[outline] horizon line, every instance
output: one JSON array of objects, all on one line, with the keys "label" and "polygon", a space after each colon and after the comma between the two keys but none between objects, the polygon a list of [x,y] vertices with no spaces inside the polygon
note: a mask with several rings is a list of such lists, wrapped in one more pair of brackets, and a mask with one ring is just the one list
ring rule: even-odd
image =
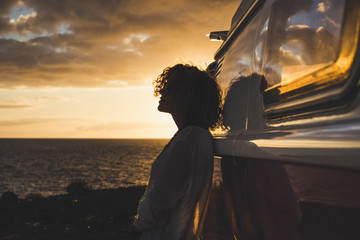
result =
[{"label": "horizon line", "polygon": [[147,137],[139,138],[133,138],[129,137],[125,138],[118,137],[120,138],[107,138],[101,137],[97,138],[87,137],[89,138],[73,137],[74,138],[70,137],[66,138],[62,137],[57,138],[55,137],[0,137],[0,140],[13,139],[65,139],[63,140],[70,139],[81,139],[86,140],[84,139],[92,140],[90,139],[98,140],[102,139],[111,140],[122,140],[141,139],[147,139],[151,140],[152,139],[171,139],[169,138],[163,138],[155,137],[151,138]]}]

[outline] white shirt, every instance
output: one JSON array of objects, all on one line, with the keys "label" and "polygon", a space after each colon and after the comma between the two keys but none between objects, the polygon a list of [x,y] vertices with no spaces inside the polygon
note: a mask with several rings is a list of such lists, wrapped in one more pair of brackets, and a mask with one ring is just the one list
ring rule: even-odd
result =
[{"label": "white shirt", "polygon": [[142,232],[140,240],[151,239],[181,240],[194,239],[199,237],[206,207],[207,200],[211,184],[213,169],[213,141],[212,136],[208,130],[195,126],[189,126],[178,132],[178,133],[168,145],[155,161],[152,167],[149,183],[145,193],[139,203],[138,210],[138,214],[134,224],[137,229]]}]

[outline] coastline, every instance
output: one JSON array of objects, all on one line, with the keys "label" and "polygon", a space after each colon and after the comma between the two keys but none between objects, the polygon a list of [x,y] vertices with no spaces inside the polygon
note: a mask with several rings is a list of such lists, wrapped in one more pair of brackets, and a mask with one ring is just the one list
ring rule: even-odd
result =
[{"label": "coastline", "polygon": [[15,194],[8,192],[3,194],[0,201],[0,210],[2,214],[0,216],[0,239],[9,240],[32,239],[42,240],[49,239],[127,239],[137,239],[136,234],[130,228],[137,209],[138,202],[145,191],[146,186],[131,187],[112,189],[94,190],[81,183],[74,183],[68,187],[68,194],[45,197],[35,194],[30,195],[23,199],[18,198]]}]

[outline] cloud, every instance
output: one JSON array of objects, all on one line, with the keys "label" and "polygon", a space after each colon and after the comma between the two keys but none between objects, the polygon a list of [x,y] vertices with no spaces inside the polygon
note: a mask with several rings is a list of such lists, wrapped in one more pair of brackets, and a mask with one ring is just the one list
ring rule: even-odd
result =
[{"label": "cloud", "polygon": [[100,0],[85,1],[60,0],[50,1],[22,0],[23,7],[34,11],[19,16],[15,19],[10,18],[10,13],[19,1],[2,1],[4,6],[0,11],[0,63],[2,67],[0,73],[0,88],[13,88],[19,86],[41,87],[46,86],[73,86],[80,87],[103,86],[112,86],[113,79],[133,85],[143,85],[145,79],[156,76],[162,69],[176,58],[187,56],[191,60],[190,54],[212,58],[214,43],[211,43],[203,36],[211,31],[218,30],[226,30],[230,24],[231,19],[228,15],[235,12],[238,2],[234,0],[215,0],[210,2],[203,0],[187,0],[167,2],[163,0],[135,1],[115,0],[104,1]]},{"label": "cloud", "polygon": [[116,130],[122,130],[127,129],[125,130],[130,130],[137,129],[135,130],[163,127],[170,127],[173,125],[169,124],[157,124],[146,122],[109,122],[111,123],[107,123],[95,125],[84,127],[78,127],[77,130],[84,131],[103,131],[108,132]]},{"label": "cloud", "polygon": [[55,101],[62,100],[65,98],[58,96],[35,96],[37,97],[28,98],[20,97],[16,98],[4,99],[0,99],[0,109],[16,109],[33,108],[44,102]]},{"label": "cloud", "polygon": [[[32,13],[25,15],[20,15],[16,20],[12,19],[10,19],[9,23],[18,26],[16,27],[20,26],[25,25],[29,22],[36,18],[37,14],[36,12],[32,12]],[[17,30],[21,32],[21,30],[17,29]]]},{"label": "cloud", "polygon": [[28,101],[22,98],[14,98],[12,99],[1,99],[0,102],[0,110],[3,109],[14,109],[31,108],[35,106]]},{"label": "cloud", "polygon": [[325,0],[327,1],[321,2],[319,3],[317,9],[318,12],[322,12],[323,13],[327,11],[331,8],[332,4],[333,3],[329,0]]},{"label": "cloud", "polygon": [[26,108],[30,108],[34,106],[30,105],[24,105],[8,104],[0,104],[0,109],[17,109]]},{"label": "cloud", "polygon": [[40,119],[34,118],[27,118],[29,119],[24,119],[8,120],[4,120],[0,121],[0,127],[6,127],[23,125],[36,124],[41,124],[49,122],[59,121],[63,121],[65,119],[60,119],[42,118],[38,118]]},{"label": "cloud", "polygon": [[65,98],[58,96],[57,96],[39,96],[32,98],[37,101],[48,101],[61,100]]}]

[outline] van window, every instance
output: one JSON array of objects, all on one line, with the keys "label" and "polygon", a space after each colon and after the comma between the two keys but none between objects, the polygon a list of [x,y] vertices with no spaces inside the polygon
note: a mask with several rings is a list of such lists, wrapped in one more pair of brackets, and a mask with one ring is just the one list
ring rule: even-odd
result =
[{"label": "van window", "polygon": [[[277,0],[272,5],[268,22],[267,35],[265,43],[262,72],[268,84],[264,91],[264,98],[265,112],[279,112],[289,110],[278,105],[285,102],[290,102],[300,98],[302,103],[306,102],[303,97],[326,90],[332,87],[341,85],[348,78],[351,65],[354,59],[358,40],[359,27],[358,14],[359,14],[357,1],[328,0],[311,0],[297,1]],[[294,105],[286,104],[294,110]]]}]

